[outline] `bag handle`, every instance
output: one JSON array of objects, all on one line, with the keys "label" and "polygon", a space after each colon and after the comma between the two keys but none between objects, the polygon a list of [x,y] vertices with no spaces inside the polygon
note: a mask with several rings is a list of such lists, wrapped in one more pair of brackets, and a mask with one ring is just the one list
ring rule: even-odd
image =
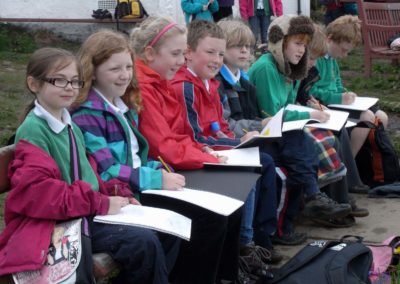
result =
[{"label": "bag handle", "polygon": [[348,242],[352,240],[350,239],[355,239],[355,242],[358,243],[362,243],[362,242],[364,238],[360,236],[354,235],[345,235],[340,238],[339,242]]}]

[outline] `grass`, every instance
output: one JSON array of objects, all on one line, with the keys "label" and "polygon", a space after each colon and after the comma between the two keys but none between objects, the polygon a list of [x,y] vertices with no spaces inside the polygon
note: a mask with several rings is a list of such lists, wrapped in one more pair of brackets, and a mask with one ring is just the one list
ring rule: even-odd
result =
[{"label": "grass", "polygon": [[26,91],[25,84],[25,72],[26,64],[31,54],[38,48],[46,46],[61,47],[75,52],[80,45],[76,43],[66,41],[48,31],[43,30],[32,33],[22,28],[0,23],[0,117],[0,146],[4,146],[10,137],[14,134],[19,123],[20,116],[25,107],[34,97]]}]

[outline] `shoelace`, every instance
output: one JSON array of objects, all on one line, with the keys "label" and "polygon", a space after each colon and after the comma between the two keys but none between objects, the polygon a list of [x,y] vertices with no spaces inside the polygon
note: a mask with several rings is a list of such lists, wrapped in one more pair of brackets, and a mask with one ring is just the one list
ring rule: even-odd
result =
[{"label": "shoelace", "polygon": [[330,198],[324,193],[321,192],[318,196],[317,194],[317,198],[319,199],[326,200],[328,204],[337,204],[337,202]]},{"label": "shoelace", "polygon": [[235,282],[235,283],[240,284],[246,284],[250,283],[250,279],[248,275],[249,275],[251,271],[250,268],[244,258],[240,256],[239,259],[239,267],[237,279]]},{"label": "shoelace", "polygon": [[251,259],[251,261],[255,263],[259,263],[261,269],[267,269],[268,267],[268,265],[263,262],[264,258],[266,260],[270,260],[271,258],[271,252],[268,250],[262,247],[254,245],[252,245],[251,248],[252,248],[250,254],[245,257]]}]

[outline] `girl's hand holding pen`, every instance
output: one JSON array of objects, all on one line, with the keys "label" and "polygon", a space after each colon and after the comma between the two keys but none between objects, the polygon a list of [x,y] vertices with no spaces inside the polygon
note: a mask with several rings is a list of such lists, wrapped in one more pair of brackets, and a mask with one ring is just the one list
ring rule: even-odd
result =
[{"label": "girl's hand holding pen", "polygon": [[109,215],[118,213],[122,207],[124,207],[130,203],[129,199],[125,197],[115,196],[110,196],[109,199],[109,208],[107,214]]},{"label": "girl's hand holding pen", "polygon": [[321,111],[329,109],[327,107],[323,105],[316,99],[312,96],[310,96],[310,98],[307,102],[307,106]]},{"label": "girl's hand holding pen", "polygon": [[185,177],[182,175],[175,173],[167,172],[166,170],[162,169],[162,189],[165,190],[178,190],[182,189],[185,185]]}]

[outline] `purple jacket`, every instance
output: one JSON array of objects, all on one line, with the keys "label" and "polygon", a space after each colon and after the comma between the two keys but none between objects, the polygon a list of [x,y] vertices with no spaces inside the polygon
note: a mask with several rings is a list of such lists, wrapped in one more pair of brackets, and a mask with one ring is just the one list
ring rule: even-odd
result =
[{"label": "purple jacket", "polygon": [[218,0],[218,3],[220,7],[229,7],[234,5],[234,0]]}]

